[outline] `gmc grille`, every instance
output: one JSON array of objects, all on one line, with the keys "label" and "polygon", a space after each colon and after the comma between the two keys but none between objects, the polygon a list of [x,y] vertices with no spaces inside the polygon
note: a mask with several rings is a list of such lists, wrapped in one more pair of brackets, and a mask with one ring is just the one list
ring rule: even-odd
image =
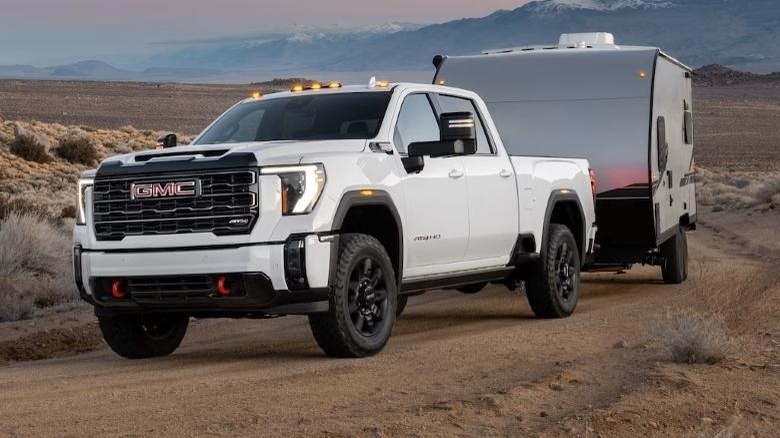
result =
[{"label": "gmc grille", "polygon": [[[256,221],[258,214],[258,188],[256,171],[247,170],[178,174],[173,173],[133,177],[96,179],[93,188],[93,220],[97,241],[118,241],[130,236],[156,235],[209,232],[219,236],[249,234]],[[198,180],[200,189],[198,196],[160,196],[133,200],[131,194],[133,184],[162,184]]]}]

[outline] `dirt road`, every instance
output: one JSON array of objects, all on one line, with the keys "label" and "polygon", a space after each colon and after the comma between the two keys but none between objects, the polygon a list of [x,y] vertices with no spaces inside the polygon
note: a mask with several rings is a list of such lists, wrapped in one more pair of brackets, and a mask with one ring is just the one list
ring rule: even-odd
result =
[{"label": "dirt road", "polygon": [[[484,436],[641,436],[710,436],[734,423],[766,437],[776,430],[780,389],[777,369],[737,361],[718,366],[672,364],[649,332],[666,309],[682,305],[685,290],[696,287],[697,275],[681,287],[660,285],[657,269],[640,268],[623,275],[593,274],[585,278],[583,298],[575,315],[567,320],[540,320],[533,318],[524,296],[495,287],[473,296],[440,291],[413,299],[397,325],[389,346],[379,356],[361,360],[326,359],[314,344],[305,318],[291,317],[265,321],[195,321],[180,350],[166,359],[123,361],[105,348],[77,356],[0,366],[0,436],[170,435],[311,436],[420,436],[443,435]],[[750,251],[740,254],[722,252],[729,237],[705,228],[691,238],[692,266],[705,265],[715,269],[753,264]]]}]

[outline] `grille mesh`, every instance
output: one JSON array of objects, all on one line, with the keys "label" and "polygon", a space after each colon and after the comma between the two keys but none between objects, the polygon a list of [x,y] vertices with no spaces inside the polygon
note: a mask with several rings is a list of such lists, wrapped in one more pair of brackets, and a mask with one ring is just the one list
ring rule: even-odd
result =
[{"label": "grille mesh", "polygon": [[[128,236],[155,235],[210,232],[216,235],[237,235],[250,233],[258,215],[257,188],[257,176],[254,171],[242,170],[189,174],[170,174],[123,178],[96,179],[93,189],[93,219],[97,240],[121,240]],[[131,200],[132,184],[155,183],[165,184],[173,181],[200,181],[200,195],[191,197],[163,197]]]}]

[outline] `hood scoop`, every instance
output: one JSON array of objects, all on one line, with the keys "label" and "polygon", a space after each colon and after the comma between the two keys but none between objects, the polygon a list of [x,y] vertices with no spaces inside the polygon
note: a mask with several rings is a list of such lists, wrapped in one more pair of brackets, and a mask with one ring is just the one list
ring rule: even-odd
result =
[{"label": "hood scoop", "polygon": [[185,153],[177,152],[154,154],[143,154],[127,161],[117,160],[118,159],[104,161],[97,169],[96,178],[109,177],[125,177],[135,175],[146,175],[176,173],[207,172],[218,172],[226,170],[245,169],[255,169],[260,166],[254,154],[245,152],[231,153],[223,149],[210,149],[201,151],[189,151]]},{"label": "hood scoop", "polygon": [[175,152],[135,155],[135,162],[146,162],[155,159],[160,158],[183,157],[219,157],[230,151],[226,149],[220,149],[216,150],[188,151]]}]

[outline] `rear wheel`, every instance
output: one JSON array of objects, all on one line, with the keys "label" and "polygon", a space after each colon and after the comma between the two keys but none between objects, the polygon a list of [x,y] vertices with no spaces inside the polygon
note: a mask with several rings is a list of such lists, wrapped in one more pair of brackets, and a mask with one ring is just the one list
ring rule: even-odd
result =
[{"label": "rear wheel", "polygon": [[315,339],[324,352],[330,356],[339,357],[362,357],[374,355],[383,349],[389,338],[395,321],[397,305],[397,291],[393,268],[390,259],[381,243],[373,237],[360,234],[346,234],[341,236],[335,279],[331,288],[328,312],[309,315],[309,321]]},{"label": "rear wheel", "polygon": [[543,318],[561,318],[570,316],[576,308],[579,293],[580,275],[580,258],[577,244],[569,228],[560,224],[550,224],[547,239],[547,244],[543,259],[537,264],[536,271],[526,282],[526,292],[529,303],[536,316]]},{"label": "rear wheel", "polygon": [[98,317],[99,325],[104,338],[111,349],[119,355],[128,359],[138,359],[170,355],[178,348],[186,333],[190,317],[183,315],[149,314],[148,315],[125,315],[110,317]]},{"label": "rear wheel", "polygon": [[660,252],[665,261],[662,271],[664,283],[669,284],[679,284],[686,280],[688,275],[688,260],[687,235],[683,227],[679,227],[675,236],[670,239],[661,245]]}]

